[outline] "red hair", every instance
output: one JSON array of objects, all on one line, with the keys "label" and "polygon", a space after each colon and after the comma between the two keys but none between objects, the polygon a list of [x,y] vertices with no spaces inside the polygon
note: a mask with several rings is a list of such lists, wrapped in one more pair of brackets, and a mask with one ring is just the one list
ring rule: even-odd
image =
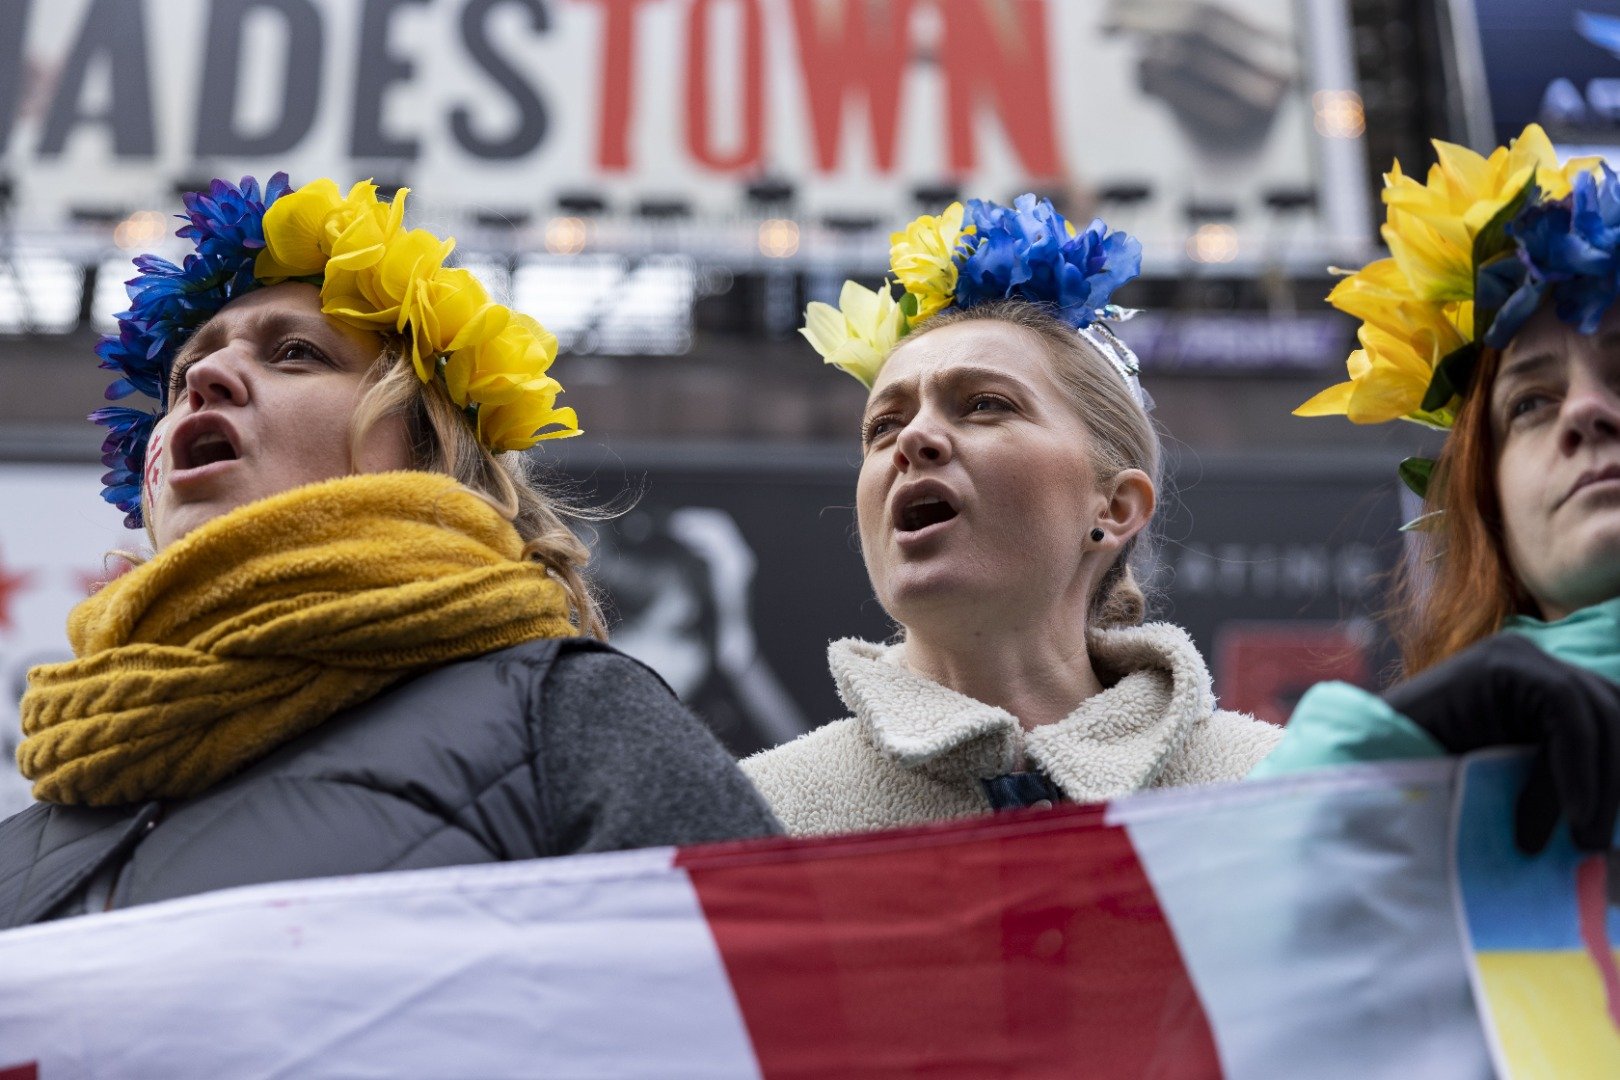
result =
[{"label": "red hair", "polygon": [[1456,422],[1436,464],[1424,504],[1424,515],[1436,515],[1418,532],[1419,542],[1396,573],[1391,624],[1401,653],[1402,677],[1410,677],[1499,631],[1507,618],[1516,613],[1535,613],[1508,560],[1497,485],[1497,448],[1490,424],[1490,393],[1500,364],[1500,351],[1485,349],[1472,390],[1464,397]]}]

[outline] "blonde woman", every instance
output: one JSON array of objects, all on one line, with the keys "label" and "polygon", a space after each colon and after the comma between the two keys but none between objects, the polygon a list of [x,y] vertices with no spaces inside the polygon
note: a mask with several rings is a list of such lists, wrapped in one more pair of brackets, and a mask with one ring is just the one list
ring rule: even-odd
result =
[{"label": "blonde woman", "polygon": [[907,291],[902,299],[846,285],[840,310],[813,306],[806,334],[824,355],[868,384],[856,505],[862,551],[875,594],[902,633],[892,645],[840,640],[828,648],[832,674],[851,715],[742,763],[791,833],[824,833],[887,827],[1014,807],[1108,799],[1140,788],[1239,779],[1271,749],[1279,729],[1217,707],[1205,663],[1184,631],[1167,623],[1144,623],[1144,602],[1130,565],[1156,509],[1160,451],[1129,352],[1099,320],[1111,290],[1137,272],[1137,242],[1101,225],[1074,232],[1049,204],[1026,195],[1010,208],[980,202],[922,219],[894,238],[893,269]]},{"label": "blonde woman", "polygon": [[650,672],[601,643],[601,620],[581,574],[589,554],[524,476],[518,450],[578,429],[548,372],[557,345],[538,323],[491,301],[470,273],[443,266],[451,242],[402,226],[403,195],[387,204],[364,182],[344,195],[327,179],[293,190],[280,175],[262,192],[251,179],[186,199],[195,252],[182,267],[143,256],[118,333],[97,351],[120,376],[109,397],[140,391],[159,400],[158,412],[104,409],[107,497],[148,529],[156,554],[75,609],[68,625],[76,660],[34,669],[23,702],[19,763],[40,802],[0,825],[0,927],[261,881],[483,862],[743,836],[775,830],[770,814],[719,746]]}]

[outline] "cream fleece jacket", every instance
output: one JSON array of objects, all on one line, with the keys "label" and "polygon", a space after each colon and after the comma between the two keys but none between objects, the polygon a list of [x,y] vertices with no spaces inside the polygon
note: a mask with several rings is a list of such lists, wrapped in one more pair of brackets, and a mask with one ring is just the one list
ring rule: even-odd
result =
[{"label": "cream fleece jacket", "polygon": [[1281,729],[1244,715],[1217,709],[1207,668],[1185,631],[1165,622],[1094,632],[1088,637],[1093,664],[1106,689],[1082,703],[1063,720],[1025,732],[1012,714],[960,694],[904,668],[904,645],[881,646],[849,638],[829,645],[829,663],[841,697],[853,714],[740,763],[790,834],[819,834],[884,828],[986,812],[990,807],[979,780],[1030,767],[1043,771],[1071,800],[1097,802],[1144,788],[1240,780],[1266,755],[1281,736]]}]

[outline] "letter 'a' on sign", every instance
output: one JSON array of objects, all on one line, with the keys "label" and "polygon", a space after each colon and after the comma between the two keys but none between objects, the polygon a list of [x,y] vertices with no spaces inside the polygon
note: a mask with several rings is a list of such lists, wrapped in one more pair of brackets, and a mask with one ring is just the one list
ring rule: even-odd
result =
[{"label": "letter 'a' on sign", "polygon": [[[156,145],[147,40],[142,5],[121,0],[95,0],[80,24],[80,31],[58,79],[38,151],[42,158],[61,155],[69,140],[82,125],[100,125],[106,127],[118,157],[154,156]],[[103,65],[110,74],[111,90],[103,113],[84,112],[83,98],[90,73]]]}]

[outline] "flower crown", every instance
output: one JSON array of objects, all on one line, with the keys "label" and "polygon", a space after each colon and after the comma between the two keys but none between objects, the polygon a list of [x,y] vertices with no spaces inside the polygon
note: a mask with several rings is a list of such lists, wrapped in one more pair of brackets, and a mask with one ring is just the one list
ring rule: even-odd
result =
[{"label": "flower crown", "polygon": [[153,428],[168,407],[165,391],[174,358],[190,335],[230,301],[264,285],[294,280],[320,285],[323,313],[365,330],[401,336],[417,376],[425,383],[437,378],[451,401],[465,411],[480,443],[493,452],[527,449],[541,440],[580,434],[574,410],[554,406],[562,387],[546,373],[557,355],[557,339],[535,320],[494,302],[470,271],[443,265],[455,242],[402,226],[406,188],[385,202],[371,182],[356,183],[345,196],[325,177],[293,190],[285,173],[276,173],[261,191],[256,179],[246,176],[238,186],[216,178],[208,191],[184,194],[186,224],[175,235],[194,241],[195,249],[179,266],[151,254],[134,259],[139,274],[126,284],[131,308],[117,316],[119,330],[96,347],[103,368],[119,373],[105,394],[110,401],[140,393],[159,402],[156,413],[119,405],[98,409],[89,418],[110,430],[102,446],[104,499],[126,512],[125,525],[139,529],[146,450]]},{"label": "flower crown", "polygon": [[1136,356],[1098,319],[1124,319],[1130,314],[1108,304],[1113,291],[1140,273],[1141,245],[1133,236],[1109,230],[1100,218],[1080,232],[1045,199],[1026,193],[1008,207],[980,200],[953,203],[939,215],[922,215],[891,236],[890,270],[904,291],[897,300],[887,278],[877,291],[847,280],[841,290],[839,308],[815,301],[808,305],[802,333],[826,362],[840,368],[870,388],[892,349],[912,330],[946,308],[969,308],[992,300],[1015,298],[1040,304],[1085,336],[1113,363],[1142,402]]},{"label": "flower crown", "polygon": [[[1452,428],[1462,396],[1468,392],[1483,348],[1503,349],[1549,294],[1560,319],[1590,334],[1620,293],[1620,190],[1614,173],[1597,158],[1580,158],[1560,166],[1548,136],[1533,123],[1514,140],[1485,157],[1463,147],[1435,140],[1438,159],[1423,185],[1402,173],[1398,161],[1385,177],[1386,222],[1381,231],[1391,254],[1345,277],[1327,297],[1333,306],[1362,320],[1358,348],[1348,357],[1349,380],[1324,390],[1294,411],[1299,416],[1343,415],[1363,425],[1401,418],[1443,430]],[[1411,457],[1400,465],[1401,480],[1423,497],[1435,462]]]}]

